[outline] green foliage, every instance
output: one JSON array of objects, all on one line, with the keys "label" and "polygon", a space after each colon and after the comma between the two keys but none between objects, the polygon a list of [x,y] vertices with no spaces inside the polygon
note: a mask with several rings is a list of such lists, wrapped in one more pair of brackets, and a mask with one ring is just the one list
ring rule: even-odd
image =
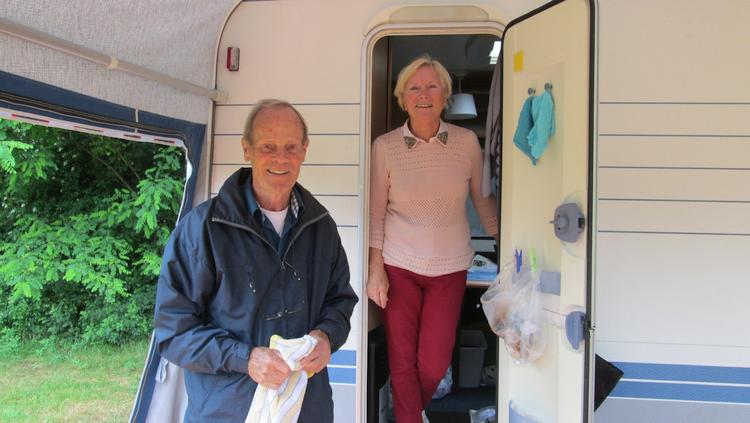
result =
[{"label": "green foliage", "polygon": [[18,342],[19,337],[56,340],[77,339],[85,343],[117,343],[149,334],[151,325],[156,277],[159,272],[161,254],[180,207],[184,178],[182,151],[177,148],[118,140],[10,121],[0,120],[0,297],[7,306],[0,310],[0,347]]},{"label": "green foliage", "polygon": [[94,303],[87,305],[80,315],[84,330],[81,336],[82,341],[86,344],[104,342],[110,344],[118,344],[124,339],[132,339],[134,333],[140,336],[150,333],[152,326],[152,321],[156,290],[155,284],[138,286],[128,298],[113,302],[109,302],[101,297],[97,297]]},{"label": "green foliage", "polygon": [[15,173],[16,162],[12,152],[15,150],[28,150],[32,145],[16,141],[2,139],[2,135],[0,135],[0,169],[11,174]]}]

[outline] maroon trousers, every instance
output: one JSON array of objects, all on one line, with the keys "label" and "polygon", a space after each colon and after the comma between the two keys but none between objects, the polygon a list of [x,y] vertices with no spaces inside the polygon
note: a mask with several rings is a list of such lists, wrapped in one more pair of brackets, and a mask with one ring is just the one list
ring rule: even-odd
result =
[{"label": "maroon trousers", "polygon": [[426,408],[451,361],[455,338],[466,282],[467,270],[434,277],[423,276],[400,268],[384,265],[389,280],[388,303],[383,312],[383,317],[388,346],[388,355],[396,423],[422,423],[421,411]]}]

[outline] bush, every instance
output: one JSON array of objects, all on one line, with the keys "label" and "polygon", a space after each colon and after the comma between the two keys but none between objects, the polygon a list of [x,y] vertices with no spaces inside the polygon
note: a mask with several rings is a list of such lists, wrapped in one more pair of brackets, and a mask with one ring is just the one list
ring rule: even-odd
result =
[{"label": "bush", "polygon": [[94,303],[87,306],[81,313],[82,341],[87,344],[96,343],[118,344],[124,339],[140,339],[148,335],[151,331],[156,290],[153,284],[138,286],[127,299],[114,302],[108,302],[99,296]]},{"label": "bush", "polygon": [[151,329],[156,280],[162,250],[176,220],[182,195],[184,154],[180,149],[151,144],[129,142],[46,127],[39,127],[17,122],[0,120],[0,296],[6,306],[0,310],[0,348],[11,346],[20,339],[46,339],[56,342],[101,343],[116,344],[148,334]]}]

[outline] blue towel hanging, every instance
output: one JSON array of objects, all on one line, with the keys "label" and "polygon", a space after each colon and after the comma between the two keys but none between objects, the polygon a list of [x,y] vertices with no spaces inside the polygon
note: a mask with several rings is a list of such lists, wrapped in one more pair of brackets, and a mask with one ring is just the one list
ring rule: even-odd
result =
[{"label": "blue towel hanging", "polygon": [[[549,138],[555,134],[554,102],[550,90],[551,86],[547,83],[544,93],[538,96],[530,95],[523,104],[515,134],[513,139],[514,143],[531,161],[534,166],[546,149],[548,145]],[[528,92],[533,93],[532,89]]]},{"label": "blue towel hanging", "polygon": [[533,96],[529,96],[524,103],[519,118],[517,127],[513,139],[514,144],[531,160],[533,165],[535,165],[537,160],[531,153],[531,146],[529,145],[527,137],[533,126],[532,109]]},{"label": "blue towel hanging", "polygon": [[552,96],[550,91],[546,89],[543,94],[534,97],[531,107],[531,113],[534,124],[528,134],[528,142],[531,147],[531,154],[534,158],[539,159],[547,148],[549,138],[555,134],[554,104]]}]

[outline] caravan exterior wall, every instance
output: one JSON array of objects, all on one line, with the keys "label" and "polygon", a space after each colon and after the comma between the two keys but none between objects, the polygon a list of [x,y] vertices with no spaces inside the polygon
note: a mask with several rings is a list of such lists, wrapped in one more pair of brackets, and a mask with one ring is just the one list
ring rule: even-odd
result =
[{"label": "caravan exterior wall", "polygon": [[600,1],[597,202],[597,226],[595,256],[595,352],[621,366],[626,376],[595,416],[598,422],[663,422],[750,421],[750,333],[740,327],[750,318],[748,273],[750,250],[750,119],[750,85],[747,81],[750,59],[747,42],[750,30],[744,22],[750,14],[750,2],[727,0],[708,3],[699,1]]},{"label": "caravan exterior wall", "polygon": [[[599,422],[652,421],[702,422],[710,416],[733,421],[750,420],[750,336],[738,327],[750,318],[746,302],[750,292],[745,275],[749,274],[750,228],[747,223],[750,188],[750,83],[750,56],[743,54],[750,31],[743,21],[750,13],[750,4],[737,0],[711,2],[668,0],[658,2],[602,0],[598,2],[598,32],[595,182],[594,249],[593,299],[594,351],[626,369],[625,379],[594,417]],[[219,57],[228,46],[241,48],[240,71],[229,73],[219,59],[216,88],[228,92],[227,102],[215,104],[207,196],[215,194],[226,176],[243,164],[239,141],[245,116],[256,101],[269,97],[288,99],[298,107],[310,125],[311,145],[300,179],[331,212],[337,223],[351,264],[353,286],[363,299],[366,252],[368,153],[368,47],[374,32],[447,33],[465,31],[447,8],[422,9],[423,19],[398,19],[412,1],[369,1],[356,2],[242,2],[230,16],[219,44]],[[350,338],[331,364],[337,422],[364,421],[367,305],[362,301],[355,311]],[[500,1],[452,2],[486,14],[486,21],[470,24],[499,30],[522,11],[516,2]],[[557,37],[553,27],[545,36]],[[712,31],[702,31],[710,21]],[[540,3],[528,2],[525,10]]]}]

